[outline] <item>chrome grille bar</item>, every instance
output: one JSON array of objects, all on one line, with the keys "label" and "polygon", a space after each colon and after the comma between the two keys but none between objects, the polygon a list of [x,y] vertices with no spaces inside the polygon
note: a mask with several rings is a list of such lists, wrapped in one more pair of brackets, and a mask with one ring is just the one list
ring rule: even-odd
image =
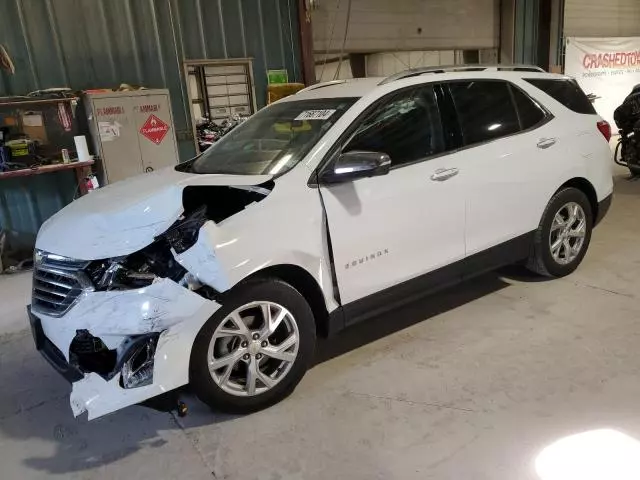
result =
[{"label": "chrome grille bar", "polygon": [[43,286],[37,286],[33,287],[36,292],[43,292],[64,298],[68,296],[69,295],[69,291],[64,292],[56,291],[55,289]]},{"label": "chrome grille bar", "polygon": [[33,292],[33,298],[43,302],[55,305],[59,305],[62,306],[67,304],[66,298],[62,300],[56,300],[43,296],[37,292]]},{"label": "chrome grille bar", "polygon": [[35,274],[34,276],[34,280],[40,282],[57,286],[57,287],[64,288],[68,290],[70,290],[74,288],[74,284],[72,282],[66,283],[62,281],[46,278],[41,275]]},{"label": "chrome grille bar", "polygon": [[71,308],[84,290],[92,287],[91,283],[86,276],[83,271],[89,262],[72,259],[36,250],[36,261],[34,266],[32,300],[32,310],[56,317],[61,317]]},{"label": "chrome grille bar", "polygon": [[76,279],[76,273],[78,269],[74,270],[70,270],[54,268],[44,264],[42,264],[37,267],[37,272],[45,272],[64,277],[72,279]]}]

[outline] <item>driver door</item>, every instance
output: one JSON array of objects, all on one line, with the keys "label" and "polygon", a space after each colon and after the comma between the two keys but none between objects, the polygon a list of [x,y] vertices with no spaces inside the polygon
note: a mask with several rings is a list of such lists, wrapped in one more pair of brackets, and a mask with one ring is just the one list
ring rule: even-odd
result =
[{"label": "driver door", "polygon": [[465,199],[460,180],[462,169],[445,154],[446,148],[436,95],[438,88],[429,84],[401,90],[381,99],[358,121],[355,131],[336,154],[357,150],[383,152],[391,158],[391,169],[387,175],[358,179],[335,185],[320,185],[320,192],[325,206],[341,303],[348,313],[348,303],[354,308],[350,317],[366,316],[385,306],[429,289],[431,285],[458,279],[460,275],[456,268],[442,268],[464,258]]}]

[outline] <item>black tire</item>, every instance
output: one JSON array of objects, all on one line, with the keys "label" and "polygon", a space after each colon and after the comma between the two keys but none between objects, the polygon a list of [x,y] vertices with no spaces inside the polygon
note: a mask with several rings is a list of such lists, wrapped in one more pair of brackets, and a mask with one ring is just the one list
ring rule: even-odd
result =
[{"label": "black tire", "polygon": [[[561,190],[554,195],[546,207],[539,225],[534,235],[533,247],[527,265],[529,270],[544,276],[559,278],[571,274],[577,268],[582,261],[588,249],[591,237],[593,225],[593,213],[591,205],[585,193],[578,189],[570,187]],[[556,214],[562,207],[571,202],[575,202],[582,208],[585,214],[586,226],[584,241],[577,257],[567,264],[558,263],[553,257],[550,246],[551,225]]]},{"label": "black tire", "polygon": [[[314,317],[309,305],[303,296],[292,286],[278,279],[271,278],[253,281],[237,287],[237,291],[231,293],[225,298],[224,305],[206,322],[195,339],[190,361],[190,385],[199,399],[215,410],[231,413],[243,414],[257,411],[268,407],[282,400],[291,394],[306,372],[313,360],[316,340],[316,331]],[[275,386],[263,393],[252,396],[237,396],[224,391],[213,379],[208,367],[208,351],[210,342],[216,329],[231,312],[242,306],[254,301],[269,301],[283,306],[291,313],[298,327],[299,339],[297,355],[288,373]]]}]

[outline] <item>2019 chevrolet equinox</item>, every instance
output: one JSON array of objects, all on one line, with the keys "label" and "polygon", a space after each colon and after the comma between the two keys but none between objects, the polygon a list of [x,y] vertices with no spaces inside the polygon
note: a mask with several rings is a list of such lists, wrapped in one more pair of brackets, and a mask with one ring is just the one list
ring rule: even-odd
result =
[{"label": "2019 chevrolet equinox", "polygon": [[72,382],[71,405],[75,416],[87,410],[91,419],[189,384],[204,403],[221,410],[249,413],[283,399],[294,389],[313,360],[316,335],[327,335],[412,299],[505,264],[523,262],[540,274],[558,278],[575,271],[587,252],[594,225],[606,214],[612,194],[608,124],[598,116],[585,95],[570,77],[543,73],[533,67],[494,67],[415,69],[385,79],[371,78],[317,84],[261,110],[198,157],[175,167],[118,182],[75,201],[43,224],[37,239],[30,319],[38,350]]}]

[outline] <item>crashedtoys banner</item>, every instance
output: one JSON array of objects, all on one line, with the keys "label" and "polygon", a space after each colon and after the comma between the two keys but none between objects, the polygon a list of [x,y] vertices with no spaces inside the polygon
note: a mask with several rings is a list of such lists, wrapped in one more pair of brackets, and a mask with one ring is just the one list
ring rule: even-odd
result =
[{"label": "crashedtoys banner", "polygon": [[575,78],[585,93],[597,95],[594,105],[599,114],[611,123],[613,131],[617,131],[613,118],[613,112],[623,101],[635,85],[640,84],[640,37],[582,38],[569,37],[566,44],[565,73]]}]

